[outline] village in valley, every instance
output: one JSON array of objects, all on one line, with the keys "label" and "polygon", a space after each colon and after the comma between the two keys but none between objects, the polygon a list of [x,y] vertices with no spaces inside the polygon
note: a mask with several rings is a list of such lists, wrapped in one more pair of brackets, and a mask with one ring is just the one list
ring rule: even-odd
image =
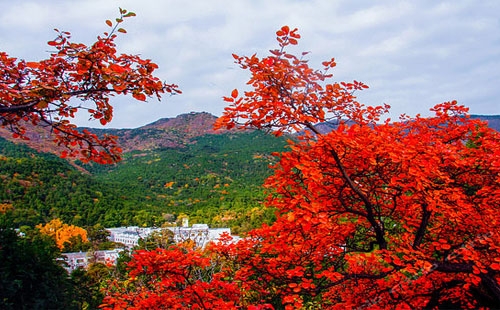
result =
[{"label": "village in valley", "polygon": [[140,240],[145,241],[154,235],[162,237],[165,239],[171,238],[167,242],[178,244],[187,244],[192,247],[202,249],[212,242],[217,242],[223,237],[230,237],[231,242],[236,242],[241,238],[231,234],[231,228],[211,228],[206,224],[192,224],[190,227],[188,217],[182,219],[182,226],[159,227],[143,227],[133,226],[110,228],[104,228],[109,234],[108,240],[124,247],[114,248],[116,249],[81,252],[61,253],[62,258],[60,260],[66,270],[70,273],[78,268],[87,269],[92,263],[102,263],[115,266],[121,252],[131,250],[139,246]]}]

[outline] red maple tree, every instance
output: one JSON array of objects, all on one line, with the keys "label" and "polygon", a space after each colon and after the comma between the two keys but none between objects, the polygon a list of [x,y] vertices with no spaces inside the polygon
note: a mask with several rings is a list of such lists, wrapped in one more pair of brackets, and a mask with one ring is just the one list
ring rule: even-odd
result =
[{"label": "red maple tree", "polygon": [[90,46],[80,43],[75,43],[70,40],[70,33],[56,30],[58,34],[56,39],[48,43],[54,50],[47,59],[36,62],[28,62],[11,57],[0,51],[0,125],[13,131],[13,136],[26,139],[26,123],[36,126],[45,126],[50,128],[55,135],[55,141],[68,149],[62,152],[61,157],[72,156],[77,157],[85,162],[92,160],[99,163],[111,163],[120,159],[121,150],[116,144],[115,137],[108,135],[100,137],[86,130],[79,130],[70,120],[80,110],[86,110],[89,114],[90,119],[98,119],[103,126],[112,120],[113,108],[108,101],[110,96],[131,94],[136,100],[145,101],[147,97],[155,96],[159,99],[163,93],[180,93],[175,84],[165,84],[152,74],[159,67],[149,59],[143,59],[136,55],[118,54],[116,48],[115,41],[118,32],[125,33],[124,29],[119,27],[123,19],[136,15],[120,8],[120,16],[114,23],[108,20],[106,22],[110,29],[101,36]]},{"label": "red maple tree", "polygon": [[[279,160],[264,186],[271,192],[266,204],[278,209],[276,223],[252,231],[238,244],[222,243],[212,248],[212,254],[228,263],[222,269],[225,276],[215,279],[238,288],[239,292],[223,300],[232,301],[236,294],[239,299],[233,308],[264,309],[271,305],[276,308],[295,309],[307,308],[338,309],[490,308],[500,305],[500,136],[483,123],[469,118],[466,108],[453,101],[437,105],[432,110],[433,116],[427,118],[402,116],[399,121],[378,123],[389,106],[371,107],[357,103],[354,92],[367,87],[361,83],[327,83],[332,76],[328,71],[336,65],[334,59],[324,62],[321,71],[309,67],[307,61],[288,52],[289,45],[295,45],[300,36],[286,26],[277,32],[279,47],[266,58],[233,56],[243,69],[250,70],[251,76],[248,84],[253,88],[240,95],[236,89],[224,100],[230,103],[215,127],[239,127],[272,130],[276,135],[306,129],[297,142],[290,141],[289,151],[276,155]],[[335,120],[337,128],[327,133],[320,132],[315,124]],[[141,252],[144,257],[149,257],[157,263],[163,260],[154,253]],[[156,274],[164,274],[163,268],[152,268]],[[121,300],[120,294],[112,297]]]}]

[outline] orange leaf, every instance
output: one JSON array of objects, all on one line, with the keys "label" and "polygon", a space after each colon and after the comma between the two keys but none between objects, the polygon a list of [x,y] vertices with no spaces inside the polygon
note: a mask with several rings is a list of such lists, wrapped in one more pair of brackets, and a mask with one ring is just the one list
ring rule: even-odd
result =
[{"label": "orange leaf", "polygon": [[238,97],[238,93],[237,89],[234,89],[231,94],[231,95],[233,98],[237,98]]},{"label": "orange leaf", "polygon": [[27,62],[26,65],[28,67],[35,69],[39,68],[39,66],[40,64],[36,62]]},{"label": "orange leaf", "polygon": [[492,269],[496,270],[500,270],[500,264],[496,262],[490,265],[491,270]]},{"label": "orange leaf", "polygon": [[138,94],[133,94],[133,97],[138,100],[143,101],[144,101],[146,100],[146,96],[145,95],[141,93],[136,93]]}]

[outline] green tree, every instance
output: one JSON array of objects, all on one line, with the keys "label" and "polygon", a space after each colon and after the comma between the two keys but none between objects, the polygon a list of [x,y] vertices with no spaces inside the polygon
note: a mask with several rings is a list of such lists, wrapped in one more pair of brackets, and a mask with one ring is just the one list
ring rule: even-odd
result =
[{"label": "green tree", "polygon": [[72,309],[72,285],[65,270],[56,261],[59,251],[54,241],[50,238],[39,234],[33,231],[28,236],[20,237],[13,227],[10,214],[0,215],[0,309]]},{"label": "green tree", "polygon": [[80,268],[74,270],[71,274],[71,279],[75,288],[75,292],[73,299],[74,304],[80,309],[85,309],[89,310],[94,309],[98,309],[104,298],[104,294],[101,290],[106,287],[107,283],[112,278],[111,271],[113,268],[100,263],[90,264],[88,271]]}]

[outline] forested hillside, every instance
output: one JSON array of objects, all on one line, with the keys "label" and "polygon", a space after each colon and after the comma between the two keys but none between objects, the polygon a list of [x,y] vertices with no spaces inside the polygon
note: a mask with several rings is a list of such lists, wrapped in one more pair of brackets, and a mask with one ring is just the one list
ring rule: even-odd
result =
[{"label": "forested hillside", "polygon": [[0,138],[0,154],[2,155],[0,167],[0,198],[3,203],[13,204],[15,218],[19,225],[34,225],[42,222],[46,222],[53,218],[59,217],[68,222],[79,225],[92,225],[98,222],[109,224],[118,223],[114,218],[120,218],[117,213],[119,209],[124,220],[128,219],[126,203],[119,199],[119,188],[114,188],[112,184],[107,184],[87,174],[81,172],[65,161],[51,154],[37,152],[23,145],[18,145]]},{"label": "forested hillside", "polygon": [[274,217],[273,210],[263,209],[260,203],[264,198],[263,190],[259,187],[270,173],[269,165],[272,161],[271,152],[284,150],[285,139],[274,137],[258,131],[240,133],[232,132],[217,135],[209,134],[192,138],[181,147],[159,148],[125,153],[123,161],[114,165],[80,164],[86,172],[82,172],[64,160],[51,154],[38,152],[25,146],[1,139],[0,144],[1,163],[0,168],[0,201],[13,205],[18,225],[34,225],[57,217],[68,223],[81,226],[93,225],[99,223],[105,226],[134,225],[160,225],[166,221],[173,221],[179,213],[189,214],[191,222],[204,222],[214,226],[230,226],[237,232],[247,231],[265,221],[271,221]]}]

